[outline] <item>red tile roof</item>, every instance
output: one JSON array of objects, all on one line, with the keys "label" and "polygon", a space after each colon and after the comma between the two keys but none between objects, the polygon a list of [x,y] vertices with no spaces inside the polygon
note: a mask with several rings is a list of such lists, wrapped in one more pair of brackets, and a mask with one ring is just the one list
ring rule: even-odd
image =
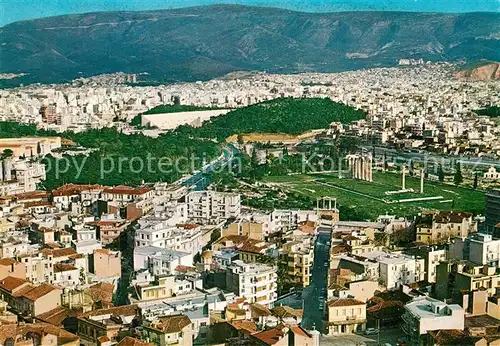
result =
[{"label": "red tile roof", "polygon": [[28,283],[28,281],[20,278],[9,276],[0,281],[0,288],[5,290],[6,291],[11,292],[17,288],[27,283]]},{"label": "red tile roof", "polygon": [[331,307],[354,306],[357,305],[365,305],[365,303],[355,299],[351,298],[344,298],[342,299],[337,299],[328,301],[328,306]]}]

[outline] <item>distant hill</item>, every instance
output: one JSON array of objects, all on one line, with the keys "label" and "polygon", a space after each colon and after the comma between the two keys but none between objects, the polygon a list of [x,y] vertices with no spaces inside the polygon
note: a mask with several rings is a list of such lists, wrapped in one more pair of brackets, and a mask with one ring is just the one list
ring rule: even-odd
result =
[{"label": "distant hill", "polygon": [[464,59],[471,61],[482,59],[500,61],[500,13],[440,14],[428,13],[377,12],[304,13],[274,8],[249,7],[236,5],[216,5],[169,10],[141,12],[104,12],[54,17],[12,23],[0,28],[0,72],[25,73],[30,74],[8,82],[52,82],[71,79],[75,77],[120,71],[131,73],[148,72],[152,78],[161,81],[195,80],[216,77],[235,71],[265,70],[269,72],[299,72],[310,71],[329,72],[368,67],[393,65],[401,58],[422,58],[426,60],[447,60]]},{"label": "distant hill", "polygon": [[464,66],[456,73],[456,77],[460,79],[467,79],[488,81],[491,80],[500,80],[500,63],[489,61],[478,61]]},{"label": "distant hill", "polygon": [[234,110],[206,122],[199,128],[181,127],[176,130],[182,133],[186,132],[194,138],[215,138],[223,140],[235,134],[263,133],[286,134],[298,135],[309,130],[327,128],[333,122],[349,123],[353,121],[364,119],[365,115],[363,112],[342,104],[334,102],[326,98],[278,98]]}]

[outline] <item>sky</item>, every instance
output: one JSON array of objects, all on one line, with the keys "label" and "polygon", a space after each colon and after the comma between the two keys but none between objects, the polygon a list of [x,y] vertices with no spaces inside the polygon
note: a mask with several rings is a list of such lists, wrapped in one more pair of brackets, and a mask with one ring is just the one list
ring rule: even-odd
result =
[{"label": "sky", "polygon": [[316,12],[325,12],[363,10],[428,12],[474,12],[479,11],[500,12],[500,0],[0,0],[0,26],[16,21],[51,16],[75,13],[80,13],[100,11],[118,11],[122,10],[131,11],[165,9],[222,3],[231,3],[247,5],[278,7],[301,11]]}]

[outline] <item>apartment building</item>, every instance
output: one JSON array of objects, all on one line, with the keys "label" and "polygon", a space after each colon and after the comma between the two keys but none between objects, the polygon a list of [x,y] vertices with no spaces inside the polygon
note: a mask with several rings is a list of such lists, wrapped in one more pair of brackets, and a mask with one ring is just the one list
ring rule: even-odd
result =
[{"label": "apartment building", "polygon": [[500,266],[500,239],[493,238],[491,234],[478,233],[465,238],[455,238],[454,243],[450,245],[450,257],[459,260],[467,260],[479,265]]},{"label": "apartment building", "polygon": [[268,222],[269,234],[280,232],[284,232],[295,229],[299,226],[299,224],[304,222],[309,221],[317,223],[319,219],[317,210],[300,210],[280,209],[276,209],[271,212],[269,221]]},{"label": "apartment building", "polygon": [[150,198],[154,196],[154,190],[146,187],[140,187],[136,188],[127,186],[116,186],[112,187],[104,187],[101,198],[106,201],[125,202],[132,202],[136,200],[142,200]]},{"label": "apartment building", "polygon": [[71,242],[73,247],[77,253],[81,254],[88,255],[92,254],[96,249],[101,249],[102,247],[101,242],[97,238],[97,228],[93,225],[85,224],[75,225],[76,233],[76,239]]},{"label": "apartment building", "polygon": [[275,266],[257,263],[246,263],[240,260],[236,260],[227,268],[226,275],[226,286],[228,290],[234,292],[237,296],[242,297],[249,303],[258,303],[268,307],[272,307],[277,297],[277,272]]},{"label": "apartment building", "polygon": [[424,259],[408,255],[385,252],[373,251],[359,256],[375,261],[379,264],[379,272],[380,278],[383,284],[388,289],[395,289],[405,285],[424,280],[425,274],[425,263]]},{"label": "apartment building", "polygon": [[97,277],[102,279],[119,278],[121,277],[121,251],[114,251],[107,249],[96,249],[93,253],[93,272]]},{"label": "apartment building", "polygon": [[36,284],[45,282],[49,283],[53,283],[54,273],[54,266],[55,262],[52,255],[46,257],[42,252],[32,255],[26,255],[20,257],[20,261],[25,265],[26,271],[26,279],[31,282]]},{"label": "apartment building", "polygon": [[314,261],[314,249],[309,239],[305,239],[305,241],[290,241],[281,246],[280,253],[280,261],[287,264],[287,272],[293,279],[295,283],[299,284],[303,287],[309,286],[312,273],[312,268]]},{"label": "apartment building", "polygon": [[356,332],[364,331],[366,326],[366,303],[357,300],[352,298],[339,298],[328,301],[327,306],[327,319],[325,325],[326,333],[329,335],[338,335],[352,334]]},{"label": "apartment building", "polygon": [[143,284],[138,284],[136,287],[138,298],[141,302],[155,300],[159,300],[181,295],[186,294],[194,290],[194,285],[192,281],[178,279],[174,276],[170,275],[171,276],[166,276],[158,277],[156,281],[145,285]]},{"label": "apartment building", "polygon": [[239,217],[241,213],[241,198],[240,194],[211,191],[192,191],[186,197],[188,219],[200,224],[208,224],[217,223],[226,219]]},{"label": "apartment building", "polygon": [[417,247],[409,248],[405,249],[404,253],[408,255],[415,256],[419,258],[423,258],[424,260],[425,269],[424,278],[427,282],[434,283],[436,282],[436,272],[438,264],[442,261],[445,261],[447,258],[447,251],[444,246],[419,246]]},{"label": "apartment building", "polygon": [[74,288],[81,283],[80,269],[71,264],[67,263],[54,263],[54,271],[52,283],[53,283],[61,287],[70,288]]},{"label": "apartment building", "polygon": [[171,226],[168,221],[162,219],[161,221],[144,223],[142,227],[136,231],[135,238],[135,246],[149,246],[172,249],[173,250],[195,254],[199,253],[201,254],[204,243],[202,228],[194,224],[179,224],[175,226]]},{"label": "apartment building", "polygon": [[259,240],[263,240],[271,234],[270,227],[270,221],[271,217],[270,214],[256,213],[251,214],[242,215],[234,222],[230,224],[227,228],[222,231],[222,236],[234,235],[238,235],[245,236],[249,238]]},{"label": "apartment building", "polygon": [[466,261],[445,261],[440,263],[437,268],[436,287],[436,295],[438,299],[454,298],[459,299],[461,292],[467,292],[482,289],[487,291],[489,296],[495,294],[495,289],[500,286],[500,271],[497,266],[479,265]]},{"label": "apartment building", "polygon": [[409,340],[409,344],[414,345],[424,345],[426,338],[426,334],[431,331],[438,330],[464,330],[464,312],[463,308],[456,304],[447,304],[443,302],[426,296],[415,298],[415,299],[404,306],[405,311],[402,317],[403,321],[402,327]]},{"label": "apartment building", "polygon": [[443,242],[448,242],[448,240],[456,237],[460,237],[464,238],[477,231],[477,223],[474,219],[472,213],[456,211],[434,211],[423,214],[416,224],[416,240],[421,243],[432,244]]},{"label": "apartment building", "polygon": [[174,270],[179,266],[184,266],[193,267],[193,254],[162,248],[146,246],[134,247],[134,272],[143,269],[148,269],[154,275],[168,275],[174,273]]}]

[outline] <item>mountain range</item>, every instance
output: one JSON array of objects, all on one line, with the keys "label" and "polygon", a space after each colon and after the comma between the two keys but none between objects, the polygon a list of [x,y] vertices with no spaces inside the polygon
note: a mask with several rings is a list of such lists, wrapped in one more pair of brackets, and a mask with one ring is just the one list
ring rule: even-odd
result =
[{"label": "mountain range", "polygon": [[486,59],[500,62],[500,13],[475,13],[453,14],[391,12],[360,12],[306,13],[274,8],[252,7],[236,5],[215,5],[177,9],[140,12],[101,12],[53,17],[16,22],[0,28],[0,73],[28,73],[23,77],[16,80],[26,82],[58,82],[84,76],[121,71],[131,73],[147,72],[150,80],[165,82],[202,80],[219,76],[235,71],[263,71],[279,73],[316,72],[333,72],[351,69],[395,65],[399,59],[410,58],[437,61],[473,60]]}]

